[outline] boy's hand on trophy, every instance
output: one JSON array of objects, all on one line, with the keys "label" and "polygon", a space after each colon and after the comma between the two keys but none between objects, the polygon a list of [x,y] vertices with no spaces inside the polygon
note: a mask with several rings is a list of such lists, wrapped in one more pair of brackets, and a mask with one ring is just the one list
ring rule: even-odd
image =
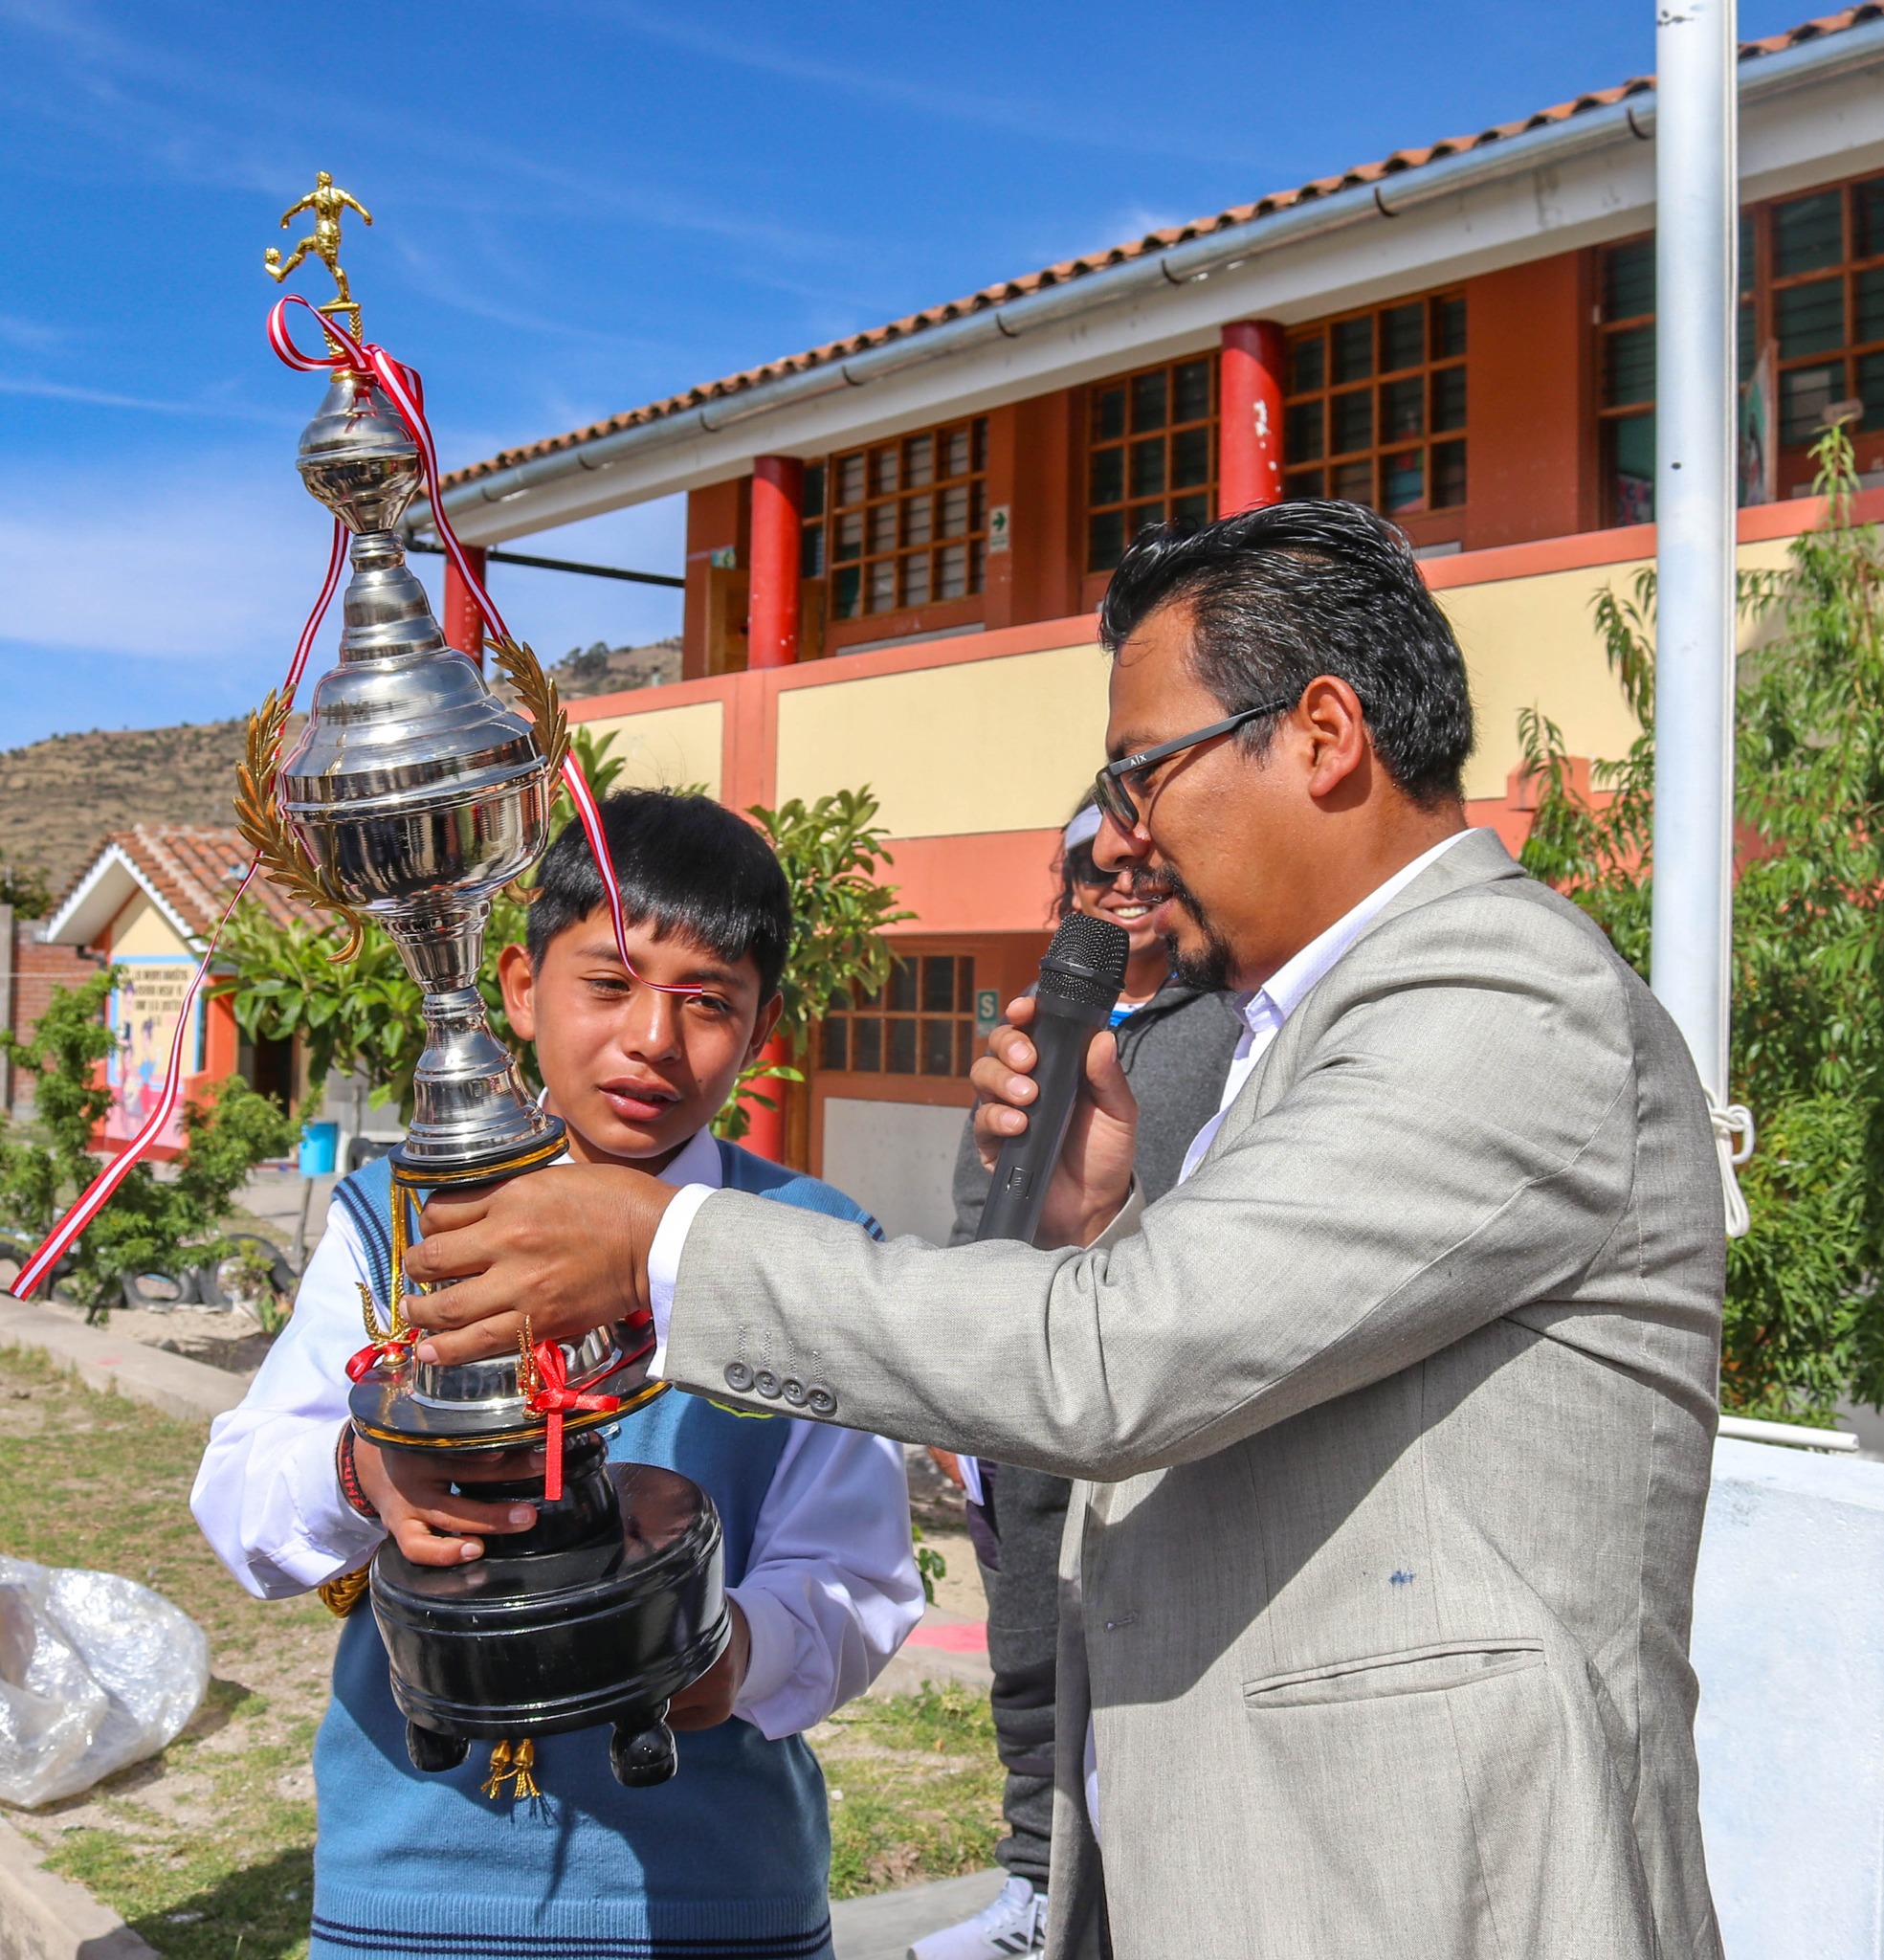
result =
[{"label": "boy's hand on trophy", "polygon": [[672,1700],[666,1719],[669,1726],[679,1731],[712,1727],[729,1719],[749,1664],[750,1639],[748,1624],[738,1600],[728,1599],[732,1636],[725,1653],[714,1666]]},{"label": "boy's hand on trophy", "polygon": [[647,1253],[674,1190],[649,1175],[619,1165],[558,1165],[495,1185],[434,1194],[421,1213],[422,1240],[405,1255],[407,1278],[438,1290],[405,1298],[407,1319],[427,1331],[416,1349],[419,1360],[450,1365],[515,1351],[527,1317],[535,1339],[577,1340],[596,1326],[636,1315],[648,1307]]},{"label": "boy's hand on trophy", "polygon": [[414,1564],[434,1567],[454,1566],[482,1556],[484,1535],[523,1531],[536,1522],[536,1506],[522,1502],[485,1503],[453,1492],[453,1482],[506,1481],[541,1478],[544,1466],[542,1448],[518,1450],[480,1459],[458,1458],[455,1463],[432,1460],[400,1450],[386,1450],[362,1437],[354,1438],[353,1460],[361,1487],[405,1556]]}]

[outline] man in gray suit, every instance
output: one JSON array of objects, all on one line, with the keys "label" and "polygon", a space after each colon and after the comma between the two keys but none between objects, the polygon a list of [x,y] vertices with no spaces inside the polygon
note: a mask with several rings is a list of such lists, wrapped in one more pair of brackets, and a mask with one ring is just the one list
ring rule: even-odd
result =
[{"label": "man in gray suit", "polygon": [[[875,1242],[853,1227],[728,1192],[676,1192],[612,1166],[563,1169],[431,1206],[413,1277],[460,1284],[412,1303],[441,1359],[513,1348],[522,1312],[565,1334],[652,1304],[665,1377],[684,1387],[1084,1479],[1066,1536],[1051,1954],[1087,1959],[1109,1934],[1120,1960],[1643,1959],[1718,1954],[1698,1830],[1687,1640],[1693,1574],[1710,1468],[1724,1256],[1720,1186],[1700,1088],[1679,1036],[1646,989],[1576,909],[1521,874],[1493,835],[1465,830],[1459,784],[1472,732],[1462,657],[1398,533],[1353,505],[1288,503],[1135,546],[1108,590],[1100,629],[1114,658],[1098,862],[1138,866],[1186,973],[1249,993],[1228,1096],[1174,1192],[1147,1207],[1130,1191],[1133,1106],[1107,1036],[1099,1035],[1048,1210],[1048,1249]],[[976,1075],[990,1154],[1031,1101],[1026,1002]]]}]

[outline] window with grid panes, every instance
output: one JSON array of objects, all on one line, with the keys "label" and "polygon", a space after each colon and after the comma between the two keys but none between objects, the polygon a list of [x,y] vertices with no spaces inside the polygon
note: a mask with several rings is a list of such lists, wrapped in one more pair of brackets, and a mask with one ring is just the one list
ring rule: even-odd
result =
[{"label": "window with grid panes", "polygon": [[[1598,281],[1598,375],[1601,463],[1606,524],[1622,525],[1651,521],[1653,513],[1655,353],[1654,338],[1655,284],[1654,243],[1652,235],[1604,249],[1600,256]],[[1742,277],[1747,263],[1742,236]]]},{"label": "window with grid panes", "polygon": [[1284,430],[1285,493],[1292,498],[1336,497],[1400,517],[1459,507],[1466,503],[1468,417],[1466,301],[1462,294],[1441,294],[1300,329],[1290,337]]},{"label": "window with grid panes", "polygon": [[986,419],[974,418],[831,457],[806,469],[801,554],[802,575],[828,579],[830,618],[844,621],[976,594],[985,590]]},{"label": "window with grid panes", "polygon": [[1109,571],[1119,565],[1129,543],[1147,525],[1168,521],[1185,530],[1199,529],[1214,516],[1216,360],[1203,355],[1095,386],[1091,390],[1088,431],[1088,572]]},{"label": "window with grid panes", "polygon": [[819,1064],[822,1071],[946,1078],[967,1077],[973,1060],[975,1037],[975,963],[972,956],[924,953],[896,958],[881,992],[869,996],[858,991],[831,1002],[820,1028]]},{"label": "window with grid panes", "polygon": [[[1597,318],[1598,325],[1599,432],[1605,523],[1615,526],[1652,521],[1655,435],[1655,278],[1653,235],[1605,248],[1599,257]],[[1742,213],[1739,247],[1740,297],[1738,321],[1739,382],[1746,383],[1756,359],[1755,286],[1756,274],[1755,232],[1751,217]]]},{"label": "window with grid panes", "polygon": [[1773,204],[1764,210],[1768,329],[1777,353],[1778,434],[1782,448],[1803,449],[1816,439],[1838,402],[1863,403],[1858,428],[1873,434],[1884,427],[1884,176]]},{"label": "window with grid panes", "polygon": [[[1817,439],[1835,403],[1861,402],[1860,430],[1884,430],[1884,178],[1873,178],[1745,210],[1740,215],[1737,378],[1743,388],[1755,370],[1761,347],[1771,342],[1776,356],[1779,444],[1799,453]],[[1654,242],[1651,235],[1603,249],[1599,261],[1599,386],[1607,523],[1645,522],[1653,519],[1654,415]],[[1801,473],[1807,467],[1799,456],[1790,466]]]}]

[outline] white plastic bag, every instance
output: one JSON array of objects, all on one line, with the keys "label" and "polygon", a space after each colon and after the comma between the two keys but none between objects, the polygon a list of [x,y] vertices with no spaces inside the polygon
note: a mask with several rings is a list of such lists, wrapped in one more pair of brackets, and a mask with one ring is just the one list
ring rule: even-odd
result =
[{"label": "white plastic bag", "polygon": [[30,1809],[82,1792],[105,1776],[160,1751],[187,1724],[203,1697],[209,1679],[208,1636],[188,1615],[147,1588],[114,1574],[77,1569],[52,1569],[0,1555],[0,1801]]}]

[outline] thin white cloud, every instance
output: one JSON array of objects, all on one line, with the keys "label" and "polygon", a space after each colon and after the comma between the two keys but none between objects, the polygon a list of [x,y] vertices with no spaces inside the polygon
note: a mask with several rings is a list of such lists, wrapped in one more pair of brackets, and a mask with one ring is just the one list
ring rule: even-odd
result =
[{"label": "thin white cloud", "polygon": [[48,323],[0,313],[0,343],[34,352],[45,351],[55,346],[63,337],[58,329]]},{"label": "thin white cloud", "polygon": [[606,10],[593,17],[625,27],[641,37],[738,67],[915,112],[940,120],[963,122],[1064,146],[1218,163],[1248,161],[1241,150],[1149,136],[1130,117],[1086,114],[1065,116],[1052,101],[1006,98],[981,89],[967,90],[905,79],[853,64],[831,62],[762,41],[749,33],[720,33],[684,19],[612,0]]},{"label": "thin white cloud", "polygon": [[262,470],[248,457],[198,456],[187,475],[128,477],[117,468],[55,473],[37,468],[30,484],[15,471],[0,477],[0,589],[7,592],[5,630],[9,638],[51,649],[74,648],[157,660],[254,659],[258,676],[284,665],[325,563],[326,520],[302,490],[287,458],[277,470]]},{"label": "thin white cloud", "polygon": [[216,397],[216,392],[187,398],[147,397],[45,379],[0,374],[0,395],[64,401],[151,413],[195,417],[209,415],[276,427],[296,427],[294,419],[276,412]]}]

